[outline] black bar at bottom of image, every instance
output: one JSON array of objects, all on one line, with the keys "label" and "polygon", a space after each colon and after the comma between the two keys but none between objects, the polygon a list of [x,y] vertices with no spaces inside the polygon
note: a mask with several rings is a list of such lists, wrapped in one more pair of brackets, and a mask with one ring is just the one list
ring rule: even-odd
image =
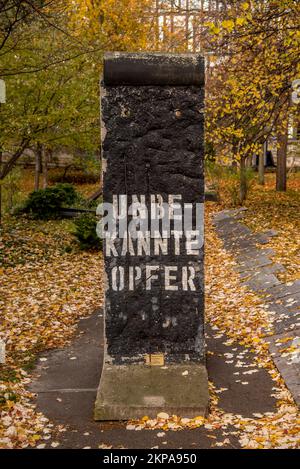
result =
[{"label": "black bar at bottom of image", "polygon": [[32,468],[36,462],[39,466],[44,463],[69,462],[73,462],[86,464],[91,463],[96,467],[98,465],[102,467],[114,465],[118,465],[122,467],[140,467],[146,464],[150,466],[154,464],[157,465],[169,464],[174,465],[184,464],[193,465],[200,465],[207,461],[211,464],[213,462],[220,462],[223,464],[227,462],[238,464],[246,461],[252,463],[259,461],[282,463],[286,463],[290,461],[296,460],[297,453],[292,450],[250,450],[220,449],[212,450],[204,449],[186,450],[168,449],[164,450],[160,449],[130,449],[114,449],[110,450],[94,449],[85,450],[83,449],[39,450],[28,449],[24,450],[0,450],[0,462],[1,464],[14,462],[23,464],[29,463]]}]

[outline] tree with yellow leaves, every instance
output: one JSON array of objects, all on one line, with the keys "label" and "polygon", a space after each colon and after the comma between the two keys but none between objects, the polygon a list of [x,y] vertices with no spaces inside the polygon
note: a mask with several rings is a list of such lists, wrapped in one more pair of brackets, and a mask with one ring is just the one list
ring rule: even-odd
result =
[{"label": "tree with yellow leaves", "polygon": [[210,46],[218,56],[215,66],[211,68],[208,79],[207,108],[207,138],[215,147],[221,159],[238,161],[240,168],[240,202],[246,198],[245,167],[252,155],[261,151],[261,144],[272,134],[277,134],[279,147],[278,158],[277,190],[285,190],[285,164],[281,163],[286,156],[288,112],[290,107],[291,84],[300,72],[299,58],[300,46],[299,16],[300,4],[295,0],[275,0],[268,2],[262,0],[252,1],[229,1],[229,7],[220,21],[208,23],[212,38]]},{"label": "tree with yellow leaves", "polygon": [[69,0],[68,5],[71,29],[83,39],[99,44],[104,52],[106,50],[127,51],[136,51],[148,49],[153,37],[153,31],[152,0]]}]

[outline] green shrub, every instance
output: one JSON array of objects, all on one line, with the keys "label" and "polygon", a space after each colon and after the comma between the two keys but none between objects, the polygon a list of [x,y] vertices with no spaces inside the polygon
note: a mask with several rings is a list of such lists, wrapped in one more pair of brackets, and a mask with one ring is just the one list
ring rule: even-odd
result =
[{"label": "green shrub", "polygon": [[79,198],[79,196],[75,189],[73,185],[69,183],[57,183],[53,188],[49,188],[51,189],[61,193],[63,204],[70,205],[76,202]]},{"label": "green shrub", "polygon": [[[210,189],[216,191],[220,200],[226,201],[235,207],[241,203],[240,196],[240,187],[241,173],[239,168],[230,167],[215,163],[207,160],[205,164],[206,178],[207,183]],[[245,193],[247,195],[251,189],[254,180],[255,174],[251,168],[245,168],[244,171]]]},{"label": "green shrub", "polygon": [[39,219],[48,219],[57,218],[60,216],[59,212],[62,207],[70,205],[77,201],[79,197],[74,187],[70,184],[58,184],[55,186],[31,192],[24,206],[23,212],[32,214],[33,217]]},{"label": "green shrub", "polygon": [[75,231],[73,232],[78,241],[81,248],[84,249],[91,249],[102,250],[102,240],[98,236],[96,232],[97,220],[95,215],[91,214],[83,214],[75,219],[74,223],[75,227]]},{"label": "green shrub", "polygon": [[210,162],[214,163],[216,158],[216,151],[212,142],[208,141],[206,141],[205,144],[205,162]]},{"label": "green shrub", "polygon": [[219,193],[221,185],[221,181],[223,180],[225,171],[224,167],[218,164],[213,161],[207,159],[205,162],[205,174],[206,180],[209,185],[210,188],[218,192]]},{"label": "green shrub", "polygon": [[237,171],[231,169],[227,169],[227,170],[224,174],[225,190],[229,195],[230,201],[233,206],[237,206],[239,205],[240,197],[240,173]]},{"label": "green shrub", "polygon": [[246,168],[243,170],[244,188],[244,200],[241,200],[241,179],[242,177],[241,170],[235,171],[231,169],[227,170],[225,179],[226,187],[230,197],[231,203],[233,206],[237,206],[244,202],[246,199],[252,186],[254,181],[255,175],[254,171],[250,168]]}]

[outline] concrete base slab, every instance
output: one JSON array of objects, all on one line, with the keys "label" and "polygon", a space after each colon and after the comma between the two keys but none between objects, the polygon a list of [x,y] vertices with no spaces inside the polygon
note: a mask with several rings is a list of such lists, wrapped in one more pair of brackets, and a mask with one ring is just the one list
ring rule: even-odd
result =
[{"label": "concrete base slab", "polygon": [[101,421],[110,420],[123,420],[138,419],[146,415],[153,418],[161,411],[185,417],[205,416],[209,400],[207,371],[203,364],[170,364],[165,367],[141,365],[104,365],[95,406],[94,418]]}]

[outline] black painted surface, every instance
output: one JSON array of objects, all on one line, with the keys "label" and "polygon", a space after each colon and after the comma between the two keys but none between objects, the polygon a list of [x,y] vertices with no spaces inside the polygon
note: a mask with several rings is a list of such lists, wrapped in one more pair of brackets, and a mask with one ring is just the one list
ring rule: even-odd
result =
[{"label": "black painted surface", "polygon": [[[195,203],[204,201],[203,158],[203,108],[204,88],[199,86],[106,86],[102,98],[102,118],[107,131],[103,144],[103,159],[107,162],[103,185],[104,202],[111,202],[114,194],[145,195],[148,204],[151,194],[161,194],[166,202],[168,194],[181,194],[183,202]],[[106,295],[106,333],[108,353],[116,363],[143,361],[143,354],[161,352],[166,354],[165,360],[175,362],[186,360],[202,361],[204,357],[203,314],[204,305],[203,280],[203,249],[200,256],[175,255],[172,246],[166,255],[155,256],[152,251],[150,256],[130,256],[106,257],[105,266],[108,279],[108,289]],[[143,279],[146,264],[160,265],[159,280],[153,282],[153,289],[147,292],[142,281],[134,291],[128,291],[128,284],[125,283],[125,291],[113,292],[111,282],[111,271],[114,266],[124,266],[125,271],[131,266],[141,266]],[[177,284],[180,290],[180,273],[182,266],[194,265],[197,269],[196,291],[165,291],[164,286],[164,265],[177,265],[179,271]]]}]

